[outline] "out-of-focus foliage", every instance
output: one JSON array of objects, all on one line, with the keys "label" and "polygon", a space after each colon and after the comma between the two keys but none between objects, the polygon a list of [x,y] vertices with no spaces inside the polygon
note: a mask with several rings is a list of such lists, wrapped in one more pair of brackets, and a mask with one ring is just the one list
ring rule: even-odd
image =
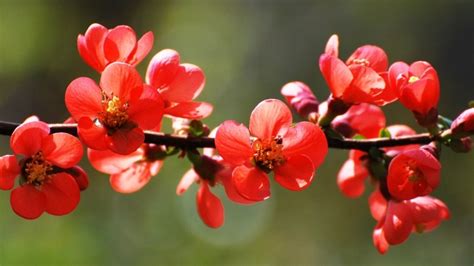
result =
[{"label": "out-of-focus foliage", "polygon": [[[50,122],[61,121],[67,117],[64,101],[64,91],[69,82],[78,76],[90,76],[98,80],[98,75],[82,62],[76,51],[76,37],[95,21],[109,27],[121,24],[132,25],[139,35],[149,30],[154,31],[156,40],[152,55],[164,48],[174,48],[181,53],[183,62],[191,62],[203,68],[207,77],[207,84],[199,99],[215,103],[215,113],[205,121],[213,128],[226,118],[245,122],[252,108],[264,98],[280,98],[279,89],[288,81],[301,80],[309,84],[320,99],[326,98],[328,91],[317,67],[317,61],[329,35],[338,33],[341,40],[341,57],[345,58],[358,46],[368,43],[379,45],[387,51],[390,61],[428,60],[437,70],[441,81],[442,98],[439,109],[440,113],[453,117],[461,112],[474,97],[472,78],[474,66],[474,2],[467,0],[343,1],[278,0],[120,1],[0,0],[0,120],[20,121],[33,113]],[[412,237],[403,245],[393,247],[386,256],[380,256],[372,245],[371,235],[375,222],[369,214],[366,197],[356,200],[345,199],[338,191],[335,180],[337,170],[346,156],[346,152],[331,150],[315,181],[308,190],[296,194],[273,186],[273,196],[269,201],[252,206],[237,206],[226,201],[226,224],[219,230],[207,229],[200,220],[195,210],[195,188],[181,197],[175,196],[175,186],[190,164],[182,160],[172,159],[166,161],[163,171],[140,192],[130,195],[120,195],[111,190],[106,176],[95,172],[83,162],[91,174],[91,183],[75,213],[61,218],[46,216],[34,221],[25,221],[13,214],[9,205],[9,193],[0,191],[0,265],[31,264],[131,265],[180,264],[207,265],[246,265],[253,264],[276,265],[473,265],[474,169],[474,156],[455,154],[446,149],[443,153],[442,183],[435,195],[448,204],[453,217],[434,232]],[[385,108],[389,123],[408,122],[415,127],[414,118],[397,103]],[[10,153],[7,137],[0,137],[1,154]],[[138,68],[143,75],[151,54]]]}]

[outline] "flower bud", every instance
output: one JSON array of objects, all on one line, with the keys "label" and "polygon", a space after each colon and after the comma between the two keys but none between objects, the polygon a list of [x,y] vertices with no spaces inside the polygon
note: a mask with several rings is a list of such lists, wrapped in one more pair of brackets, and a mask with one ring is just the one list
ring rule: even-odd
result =
[{"label": "flower bud", "polygon": [[451,126],[451,130],[453,134],[453,135],[458,136],[460,137],[469,135],[474,134],[474,108],[469,108],[459,115],[453,122]]},{"label": "flower bud", "polygon": [[284,96],[286,100],[297,113],[302,117],[306,119],[311,113],[318,112],[319,103],[317,99],[309,87],[305,84],[301,82],[296,81],[288,83],[282,87],[281,92],[283,96]]}]

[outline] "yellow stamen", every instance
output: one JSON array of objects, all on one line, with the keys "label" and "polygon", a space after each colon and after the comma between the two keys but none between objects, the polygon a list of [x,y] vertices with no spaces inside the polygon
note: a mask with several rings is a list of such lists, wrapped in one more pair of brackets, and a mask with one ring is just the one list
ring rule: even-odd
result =
[{"label": "yellow stamen", "polygon": [[352,64],[357,64],[365,66],[369,66],[370,62],[366,59],[362,58],[360,59],[353,59],[351,63]]},{"label": "yellow stamen", "polygon": [[258,139],[254,141],[252,145],[254,152],[254,160],[257,166],[259,166],[267,170],[272,170],[276,167],[284,163],[285,159],[282,152],[283,145],[282,144],[282,138],[278,136],[273,140],[269,142],[267,141],[265,142]]},{"label": "yellow stamen", "polygon": [[39,152],[32,156],[30,161],[26,163],[25,167],[26,179],[26,183],[31,184],[38,185],[42,185],[46,181],[50,179],[50,173],[53,169],[52,164],[46,161],[43,156],[43,154],[40,150]]},{"label": "yellow stamen", "polygon": [[419,77],[415,76],[411,76],[408,81],[408,83],[413,83],[419,80]]},{"label": "yellow stamen", "polygon": [[128,118],[128,112],[127,114],[128,105],[127,103],[123,104],[117,96],[113,96],[111,100],[106,99],[103,101],[106,105],[106,111],[101,113],[99,119],[102,124],[109,128],[114,129],[120,127],[127,122]]}]

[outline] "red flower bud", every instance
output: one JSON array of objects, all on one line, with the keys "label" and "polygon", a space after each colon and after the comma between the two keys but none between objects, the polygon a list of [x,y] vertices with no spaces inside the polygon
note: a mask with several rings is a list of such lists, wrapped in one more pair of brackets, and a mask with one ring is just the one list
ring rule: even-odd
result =
[{"label": "red flower bud", "polygon": [[284,85],[281,90],[281,94],[285,97],[286,100],[291,106],[300,116],[304,118],[308,118],[308,115],[312,113],[317,113],[319,104],[318,100],[307,85],[298,81],[294,81],[296,82],[291,82]]},{"label": "red flower bud", "polygon": [[469,108],[459,115],[453,122],[451,126],[451,130],[454,135],[463,136],[469,135],[470,134],[474,134],[474,108]]}]

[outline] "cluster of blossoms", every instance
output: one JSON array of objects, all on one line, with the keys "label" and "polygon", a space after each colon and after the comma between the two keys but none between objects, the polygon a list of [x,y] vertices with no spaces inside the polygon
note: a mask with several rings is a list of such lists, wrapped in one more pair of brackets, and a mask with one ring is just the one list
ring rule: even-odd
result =
[{"label": "cluster of blossoms", "polygon": [[[207,227],[218,228],[224,224],[224,209],[221,200],[210,190],[222,184],[229,200],[239,204],[255,204],[271,197],[270,173],[277,183],[288,190],[302,191],[312,184],[317,169],[325,160],[331,141],[345,142],[375,138],[394,139],[413,136],[417,132],[405,125],[386,125],[385,115],[380,107],[398,100],[413,113],[418,123],[429,131],[432,143],[422,146],[414,142],[409,145],[364,148],[351,150],[337,177],[337,183],[342,193],[352,199],[364,194],[366,180],[369,176],[375,186],[369,198],[369,206],[376,223],[373,235],[374,246],[383,254],[391,245],[400,244],[408,238],[411,232],[424,232],[434,229],[449,216],[449,210],[443,202],[431,196],[440,183],[439,145],[443,144],[459,152],[468,152],[472,146],[470,137],[474,132],[474,108],[468,109],[453,122],[439,115],[437,107],[440,96],[440,87],[436,71],[429,63],[422,61],[412,63],[396,62],[389,67],[387,56],[381,48],[371,45],[360,46],[344,63],[338,56],[339,37],[332,35],[319,61],[319,66],[332,94],[327,101],[320,103],[309,87],[302,82],[289,82],[280,90],[290,107],[276,99],[267,99],[260,102],[251,113],[248,127],[231,120],[225,121],[212,131],[201,121],[212,113],[213,105],[195,100],[204,88],[205,78],[203,71],[196,65],[181,62],[179,53],[170,49],[161,50],[151,59],[144,79],[135,68],[151,51],[155,39],[150,31],[137,40],[135,31],[126,25],[109,29],[94,23],[77,40],[78,51],[83,60],[100,74],[99,83],[88,77],[79,77],[71,82],[65,91],[65,105],[71,116],[63,125],[77,128],[77,137],[54,129],[36,117],[29,117],[11,133],[10,145],[15,155],[0,156],[0,189],[11,190],[11,205],[14,212],[25,219],[36,219],[44,212],[54,215],[65,215],[74,210],[79,203],[81,190],[88,188],[88,175],[77,165],[83,156],[83,145],[87,146],[87,158],[95,169],[110,176],[111,188],[120,193],[134,193],[143,188],[162,168],[167,157],[177,155],[190,161],[193,167],[184,174],[175,191],[180,196],[195,182],[199,185],[196,201],[197,212]],[[163,117],[171,119],[175,135],[189,142],[202,139],[214,140],[214,145],[209,145],[200,152],[195,146],[155,143],[146,137],[160,132]],[[306,121],[294,123],[291,108]]]}]

